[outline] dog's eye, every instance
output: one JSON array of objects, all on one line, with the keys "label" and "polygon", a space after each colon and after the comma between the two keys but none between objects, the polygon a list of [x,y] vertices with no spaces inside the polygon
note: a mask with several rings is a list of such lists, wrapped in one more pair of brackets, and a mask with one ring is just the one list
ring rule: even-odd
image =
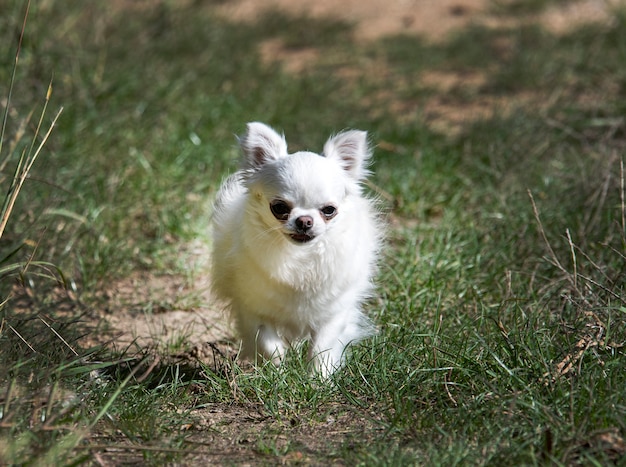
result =
[{"label": "dog's eye", "polygon": [[320,210],[326,220],[329,220],[333,218],[337,214],[337,210],[334,206],[330,205],[324,207]]},{"label": "dog's eye", "polygon": [[291,209],[290,205],[285,202],[281,200],[275,200],[270,203],[270,209],[275,218],[279,220],[287,220]]}]

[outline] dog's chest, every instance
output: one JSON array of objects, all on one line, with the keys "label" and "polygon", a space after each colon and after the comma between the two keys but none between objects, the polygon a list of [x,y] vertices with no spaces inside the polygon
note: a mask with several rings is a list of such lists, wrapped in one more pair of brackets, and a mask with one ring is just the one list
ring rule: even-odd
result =
[{"label": "dog's chest", "polygon": [[257,315],[279,322],[290,321],[308,321],[316,318],[328,293],[332,287],[330,278],[322,272],[314,260],[309,257],[309,261],[298,263],[291,262],[275,263],[269,267],[267,263],[262,266],[255,264],[249,264],[246,273],[240,275],[238,286],[240,292],[239,296],[245,301],[245,307],[250,310],[254,310]]}]

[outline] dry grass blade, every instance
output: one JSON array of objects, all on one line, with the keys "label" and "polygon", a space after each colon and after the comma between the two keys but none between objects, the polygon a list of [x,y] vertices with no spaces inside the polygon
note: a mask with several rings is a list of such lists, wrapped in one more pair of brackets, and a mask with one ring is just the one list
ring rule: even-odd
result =
[{"label": "dry grass blade", "polygon": [[548,238],[542,223],[536,203],[530,190],[526,190],[530,198],[533,210],[534,216],[538,226],[539,232],[548,251],[550,262],[559,270],[563,273],[565,278],[569,283],[571,287],[586,304],[588,302],[583,293],[578,287],[578,283],[577,278],[578,274],[577,269],[577,263],[574,248],[569,229],[566,230],[574,267],[574,273],[569,272],[560,262]]},{"label": "dry grass blade", "polygon": [[3,118],[2,127],[0,134],[0,154],[1,154],[5,135],[12,95],[20,53],[24,35],[28,16],[30,8],[30,0],[26,3],[26,9],[18,42],[15,57],[14,65],[12,71],[9,87],[5,110]]},{"label": "dry grass blade", "polygon": [[575,370],[576,365],[580,365],[584,354],[591,348],[598,347],[602,348],[608,346],[615,348],[621,347],[613,343],[607,342],[607,325],[594,313],[589,311],[584,313],[590,320],[585,327],[585,334],[578,340],[573,349],[564,356],[559,363],[555,365],[554,372],[548,372],[543,375],[544,384],[553,383],[558,379],[569,374]]},{"label": "dry grass blade", "polygon": [[626,235],[626,212],[624,200],[624,159],[620,159],[619,164],[620,186],[620,194],[622,221],[622,241],[626,241],[625,237]]},{"label": "dry grass blade", "polygon": [[552,247],[548,239],[546,234],[539,214],[538,209],[531,191],[527,190],[528,195],[530,198],[533,210],[534,216],[538,226],[540,234],[547,248],[553,263],[557,268],[564,272],[567,272],[561,264]]},{"label": "dry grass blade", "polygon": [[[0,174],[3,173],[10,160],[13,153],[18,144],[23,138],[26,132],[26,129],[31,119],[33,111],[31,111],[28,116],[21,121],[19,126],[16,131],[16,135],[14,136],[7,152],[7,156],[0,163]],[[0,137],[0,143],[2,138]]]},{"label": "dry grass blade", "polygon": [[79,355],[69,343],[45,320],[40,316],[39,315],[39,320],[55,334],[55,336],[59,338],[63,343],[74,355],[78,357]]},{"label": "dry grass blade", "polygon": [[577,260],[575,252],[575,248],[571,235],[569,228],[566,231],[569,247],[570,245],[570,250],[572,258],[573,268],[574,269],[573,274],[573,280],[574,284],[573,285],[576,290],[578,290],[577,281],[578,273],[577,264]]},{"label": "dry grass blade", "polygon": [[33,353],[37,353],[37,352],[30,344],[14,327],[7,323],[7,325],[18,337],[21,340],[30,348]]},{"label": "dry grass blade", "polygon": [[[23,152],[18,163],[11,187],[10,187],[3,206],[0,219],[0,238],[2,237],[15,203],[23,185],[34,163],[48,139],[63,109],[62,107],[55,116],[51,124],[39,145],[32,155],[24,153]],[[50,86],[46,101],[46,105],[50,95]],[[46,107],[45,105],[41,117],[42,119],[45,112]],[[33,138],[33,148],[37,133]]]},{"label": "dry grass blade", "polygon": [[5,425],[10,416],[10,412],[11,400],[12,400],[15,381],[13,378],[9,378],[6,391],[5,393],[4,400],[1,410],[0,417],[0,427]]}]

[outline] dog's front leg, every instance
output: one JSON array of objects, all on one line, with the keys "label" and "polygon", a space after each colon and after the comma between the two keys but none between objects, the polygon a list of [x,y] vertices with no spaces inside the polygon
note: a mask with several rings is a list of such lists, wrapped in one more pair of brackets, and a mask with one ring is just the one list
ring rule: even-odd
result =
[{"label": "dog's front leg", "polygon": [[249,358],[256,362],[257,355],[266,360],[271,360],[275,365],[280,365],[285,353],[285,344],[283,340],[277,333],[274,328],[256,319],[248,317],[245,321],[240,319],[239,324],[239,330],[242,337],[242,356]]},{"label": "dog's front leg", "polygon": [[344,364],[347,346],[363,337],[363,330],[359,323],[360,312],[354,309],[352,313],[340,313],[332,320],[312,334],[312,343],[308,353],[313,365],[313,370],[323,378],[328,377]]}]

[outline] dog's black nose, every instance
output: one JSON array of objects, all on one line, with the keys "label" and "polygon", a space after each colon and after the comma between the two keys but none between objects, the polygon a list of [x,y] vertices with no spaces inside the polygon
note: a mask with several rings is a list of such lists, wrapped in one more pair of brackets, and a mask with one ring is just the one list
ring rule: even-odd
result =
[{"label": "dog's black nose", "polygon": [[295,222],[297,228],[302,231],[306,231],[313,227],[314,219],[310,216],[301,216],[296,219]]}]

